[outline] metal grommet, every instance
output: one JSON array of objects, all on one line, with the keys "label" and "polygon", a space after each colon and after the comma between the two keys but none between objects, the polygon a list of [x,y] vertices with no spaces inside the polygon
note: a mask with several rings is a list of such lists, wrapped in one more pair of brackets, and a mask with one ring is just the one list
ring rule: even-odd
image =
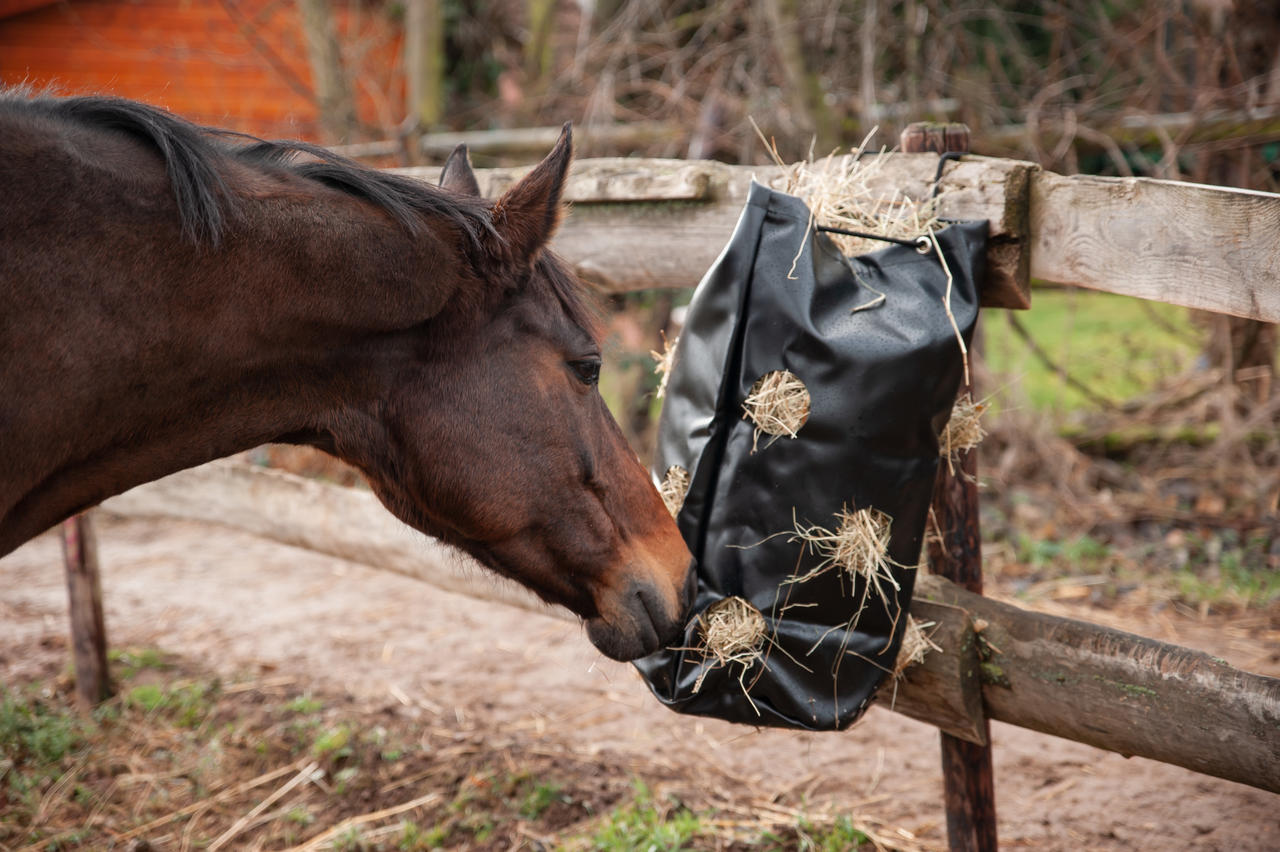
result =
[{"label": "metal grommet", "polygon": [[928,236],[923,235],[916,238],[915,243],[915,248],[917,252],[923,255],[929,253],[933,248],[931,240]]}]

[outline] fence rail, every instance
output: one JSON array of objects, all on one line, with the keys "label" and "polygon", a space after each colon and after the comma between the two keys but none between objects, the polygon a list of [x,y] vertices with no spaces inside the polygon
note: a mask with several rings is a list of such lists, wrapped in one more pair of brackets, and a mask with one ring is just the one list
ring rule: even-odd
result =
[{"label": "fence rail", "polygon": [[[1028,162],[969,156],[946,165],[938,196],[942,217],[990,220],[989,277],[983,296],[984,307],[1029,308],[1031,279],[1068,284],[1265,321],[1280,322],[1280,195],[1151,179],[1056,175]],[[692,287],[717,256],[733,230],[752,177],[774,185],[782,179],[781,168],[726,165],[708,161],[636,159],[589,159],[576,162],[565,195],[576,205],[552,245],[583,277],[613,291]],[[929,193],[939,160],[933,154],[889,154],[869,183],[888,197],[896,190],[916,199]],[[527,172],[528,168],[478,169],[481,191],[494,197]],[[396,170],[426,180],[438,180],[438,168]]]},{"label": "fence rail", "polygon": [[[972,593],[937,576],[920,576],[911,612],[918,619],[937,624],[932,640],[941,647],[896,685],[881,689],[880,703],[965,740],[983,742],[983,712],[991,718],[1126,754],[1146,757],[1280,793],[1280,680],[1245,672],[1199,652],[1075,620],[1036,613]],[[102,510],[119,516],[174,518],[220,524],[411,577],[442,589],[567,619],[575,618],[565,610],[549,607],[514,583],[496,582],[467,558],[396,521],[368,491],[325,484],[232,461],[220,461],[165,477],[104,502]]]}]

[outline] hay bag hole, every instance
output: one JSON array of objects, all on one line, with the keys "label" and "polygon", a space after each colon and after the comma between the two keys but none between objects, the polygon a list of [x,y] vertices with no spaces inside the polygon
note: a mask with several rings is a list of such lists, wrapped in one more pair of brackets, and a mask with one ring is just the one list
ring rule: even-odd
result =
[{"label": "hay bag hole", "polygon": [[759,437],[762,433],[777,437],[796,438],[799,431],[808,420],[811,409],[811,399],[808,389],[799,377],[787,370],[775,370],[762,375],[753,385],[743,402],[744,418],[750,420],[755,426],[752,452],[757,450]]},{"label": "hay bag hole", "polygon": [[695,693],[699,690],[707,673],[713,669],[735,663],[741,665],[743,674],[761,655],[767,636],[767,626],[764,616],[755,607],[741,597],[731,596],[722,599],[709,606],[699,617],[703,642],[704,668],[694,687]]}]

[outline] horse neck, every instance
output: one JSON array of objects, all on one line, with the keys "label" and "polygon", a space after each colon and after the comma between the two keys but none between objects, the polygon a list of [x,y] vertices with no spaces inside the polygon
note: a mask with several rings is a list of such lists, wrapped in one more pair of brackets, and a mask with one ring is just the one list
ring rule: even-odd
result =
[{"label": "horse neck", "polygon": [[[40,370],[0,370],[0,385],[28,400],[10,433],[8,461],[0,461],[0,556],[66,516],[138,484],[281,437],[318,436],[327,420],[367,408],[380,391],[375,352],[379,343],[431,318],[448,299],[457,261],[443,240],[411,240],[378,212],[339,197],[327,199],[323,231],[307,223],[319,218],[295,204],[264,204],[253,209],[243,225],[215,252],[183,243],[172,227],[158,240],[148,223],[100,222],[119,267],[83,264],[79,257],[105,257],[102,243],[65,250],[57,282],[34,301],[42,315],[10,316],[2,332],[24,326],[57,335],[62,358],[48,360]],[[433,268],[434,276],[412,273]]]}]

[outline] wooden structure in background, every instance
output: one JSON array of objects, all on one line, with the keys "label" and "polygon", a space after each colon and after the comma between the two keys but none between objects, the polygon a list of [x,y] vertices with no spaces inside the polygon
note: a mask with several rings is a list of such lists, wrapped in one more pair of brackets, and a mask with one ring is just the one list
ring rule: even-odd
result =
[{"label": "wooden structure in background", "polygon": [[[943,729],[940,733],[941,757],[949,848],[958,852],[982,852],[998,848],[992,747],[989,721],[984,717],[973,721],[979,738],[957,736]],[[935,536],[928,539],[927,554],[930,567],[935,574],[975,594],[983,593],[976,449],[968,449],[938,467],[929,522]],[[920,124],[910,125],[903,131],[899,146],[904,153],[942,155],[967,153],[970,149],[969,129],[963,124]],[[966,362],[964,382],[957,395],[979,398]],[[975,631],[971,641],[976,646],[982,637]]]},{"label": "wooden structure in background", "polygon": [[[70,3],[47,0],[0,0],[0,83],[25,83],[38,89],[49,85],[61,94],[108,93],[159,105],[198,123],[228,128],[264,137],[321,140],[321,113],[298,4],[268,0],[82,0]],[[358,121],[377,130],[378,137],[403,119],[405,93],[400,27],[383,12],[335,0],[332,14],[346,44],[359,46],[359,65],[347,71],[363,81],[354,94]]]},{"label": "wooden structure in background", "polygon": [[[982,298],[984,307],[1029,308],[1031,279],[1079,286],[1271,322],[1280,322],[1280,204],[1275,194],[1152,179],[1060,176],[1028,162],[969,156],[946,166],[939,194],[942,217],[990,220],[989,281]],[[775,167],[732,166],[714,162],[649,159],[595,159],[575,162],[565,194],[575,205],[552,245],[585,278],[610,291],[694,287],[732,234],[751,179],[778,186],[782,170]],[[872,182],[889,196],[896,188],[916,198],[930,190],[939,159],[935,154],[890,154]],[[478,170],[482,190],[492,197],[514,183],[528,168]],[[438,168],[396,170],[435,182]]]},{"label": "wooden structure in background", "polygon": [[112,695],[107,656],[107,640],[103,610],[97,545],[93,519],[95,509],[65,520],[61,526],[62,542],[68,592],[77,701],[83,709],[90,709]]}]

